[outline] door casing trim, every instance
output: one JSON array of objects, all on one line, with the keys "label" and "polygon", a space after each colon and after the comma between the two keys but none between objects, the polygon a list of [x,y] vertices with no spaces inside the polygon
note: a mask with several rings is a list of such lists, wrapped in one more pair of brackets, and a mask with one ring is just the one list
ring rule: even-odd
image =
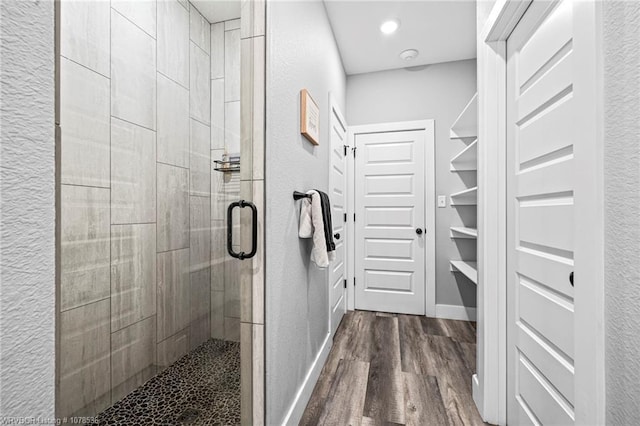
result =
[{"label": "door casing trim", "polygon": [[[478,256],[479,274],[477,306],[477,373],[473,381],[473,398],[484,421],[496,424],[506,424],[507,398],[506,231],[506,83],[506,41],[532,0],[497,0],[477,39],[479,132],[478,157]],[[582,121],[577,135],[584,143],[575,151],[576,169],[584,171],[576,181],[575,193],[580,197],[580,206],[576,203],[576,220],[581,228],[590,230],[575,236],[576,253],[575,264],[581,268],[580,285],[575,287],[575,300],[581,302],[575,313],[575,321],[590,333],[576,333],[575,371],[593,370],[593,375],[576,375],[575,424],[605,424],[604,253],[604,229],[603,104],[602,5],[598,2],[574,1],[574,19],[575,55],[582,64],[581,71],[576,77],[575,85],[582,88],[583,98],[578,102],[580,115],[589,118]]]}]

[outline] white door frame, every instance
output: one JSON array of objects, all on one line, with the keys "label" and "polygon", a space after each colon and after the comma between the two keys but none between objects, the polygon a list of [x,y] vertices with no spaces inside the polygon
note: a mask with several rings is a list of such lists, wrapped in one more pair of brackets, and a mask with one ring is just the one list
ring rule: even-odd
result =
[{"label": "white door frame", "polygon": [[[385,123],[349,126],[348,139],[351,148],[355,147],[355,137],[360,134],[390,132],[422,130],[426,131],[424,164],[425,168],[425,225],[426,229],[425,238],[425,273],[426,289],[425,293],[426,303],[426,315],[434,318],[436,312],[435,261],[435,215],[436,211],[435,200],[435,120],[421,120],[415,121]],[[353,281],[355,274],[355,226],[348,226],[348,235],[349,252],[348,261],[349,279],[347,302],[347,307],[350,311],[355,309],[355,292]],[[353,224],[353,212],[355,212],[355,164],[354,157],[352,154],[347,162],[348,175],[347,173],[349,196],[348,221]]]},{"label": "white door frame", "polygon": [[[331,135],[331,118],[334,113],[345,129],[345,144],[349,143],[349,127],[334,96],[330,91],[329,96],[329,126]],[[345,255],[344,279],[349,281],[349,268],[351,261],[348,256],[349,252],[349,245],[351,242],[348,236],[352,227],[348,226],[349,220],[344,222],[345,241]],[[345,184],[344,193],[345,207],[345,213],[350,209],[349,205],[352,195],[349,184],[348,171],[349,165],[348,156],[345,156],[345,162],[344,166],[346,175],[344,184]],[[329,304],[329,312],[328,321],[330,334],[333,328],[331,324],[332,310],[331,302]],[[333,283],[331,281],[331,274],[327,273],[327,287],[330,294]],[[347,302],[347,310],[349,297],[347,291],[345,295]],[[331,169],[329,169],[329,177],[331,180]],[[331,159],[329,163],[329,168],[331,168]]]},{"label": "white door frame", "polygon": [[[532,0],[497,0],[485,25],[478,35],[477,47],[479,112],[478,177],[478,255],[479,275],[477,304],[478,322],[477,373],[473,381],[473,397],[484,420],[496,424],[506,424],[507,400],[507,387],[506,245],[506,41]],[[590,371],[594,374],[575,374],[575,424],[605,424],[604,250],[603,95],[601,8],[600,2],[574,1],[574,55],[583,64],[574,82],[581,98],[575,100],[582,117],[576,136],[581,142],[575,149],[576,170],[583,171],[575,183],[577,227],[591,231],[575,234],[575,265],[580,274],[576,276],[574,295],[576,302],[575,323],[582,325],[575,336],[575,372]]]}]

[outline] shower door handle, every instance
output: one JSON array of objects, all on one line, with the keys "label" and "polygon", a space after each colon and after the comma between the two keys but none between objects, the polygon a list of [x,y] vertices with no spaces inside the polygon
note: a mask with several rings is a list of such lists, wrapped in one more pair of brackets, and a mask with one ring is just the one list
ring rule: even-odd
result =
[{"label": "shower door handle", "polygon": [[[257,208],[252,202],[241,200],[240,201],[231,203],[227,210],[227,248],[229,255],[240,260],[242,260],[254,257],[257,251]],[[252,211],[252,246],[250,254],[242,251],[238,253],[233,250],[233,229],[232,216],[233,210],[237,207],[243,208],[246,207],[250,207]]]}]

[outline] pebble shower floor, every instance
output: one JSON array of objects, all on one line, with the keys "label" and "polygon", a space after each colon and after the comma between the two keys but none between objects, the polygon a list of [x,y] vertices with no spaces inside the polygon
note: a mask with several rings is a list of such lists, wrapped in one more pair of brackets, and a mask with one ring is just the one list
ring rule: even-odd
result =
[{"label": "pebble shower floor", "polygon": [[118,402],[98,415],[99,425],[172,425],[240,425],[240,343],[210,339]]}]

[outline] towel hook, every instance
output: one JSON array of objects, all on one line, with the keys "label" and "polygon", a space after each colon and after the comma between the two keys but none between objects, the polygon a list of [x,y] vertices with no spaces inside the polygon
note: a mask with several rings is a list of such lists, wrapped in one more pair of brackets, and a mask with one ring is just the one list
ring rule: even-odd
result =
[{"label": "towel hook", "polygon": [[297,201],[303,198],[307,198],[310,199],[313,197],[309,194],[303,193],[298,191],[294,191],[293,194],[293,199]]}]

